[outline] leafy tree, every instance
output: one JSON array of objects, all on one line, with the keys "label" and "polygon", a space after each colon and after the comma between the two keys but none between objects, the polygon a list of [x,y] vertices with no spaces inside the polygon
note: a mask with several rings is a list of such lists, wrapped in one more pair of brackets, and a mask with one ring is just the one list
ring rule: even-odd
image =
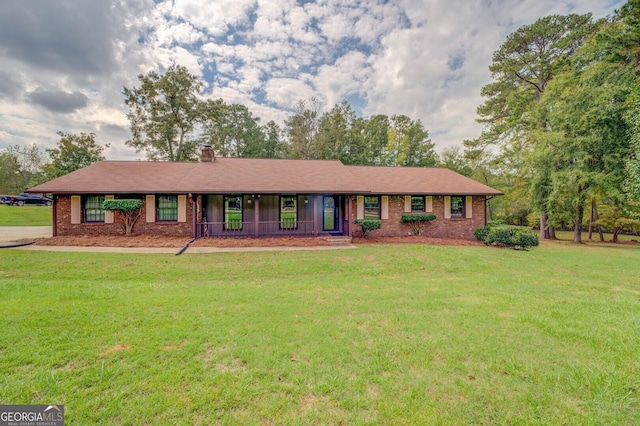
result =
[{"label": "leafy tree", "polygon": [[262,129],[264,136],[264,158],[287,158],[287,145],[282,141],[281,137],[282,131],[278,125],[271,119]]},{"label": "leafy tree", "polygon": [[61,137],[55,149],[46,149],[52,161],[48,174],[48,178],[55,178],[69,173],[97,162],[106,160],[102,153],[109,145],[104,146],[96,144],[94,133],[85,134],[82,131],[81,135],[66,133],[60,131],[56,133]]},{"label": "leafy tree", "polygon": [[318,125],[320,104],[316,98],[311,98],[308,102],[301,100],[296,105],[294,114],[285,120],[285,132],[288,138],[289,148],[289,157],[295,159],[313,159],[317,158],[316,139],[318,131]]},{"label": "leafy tree", "polygon": [[122,220],[125,230],[125,234],[129,237],[132,233],[133,226],[134,226],[141,214],[143,204],[142,200],[136,199],[116,199],[114,200],[105,200],[103,203],[103,208],[107,211],[118,212]]},{"label": "leafy tree", "polygon": [[473,169],[468,159],[459,147],[452,146],[444,149],[439,156],[438,166],[447,168],[468,177],[472,175]]},{"label": "leafy tree", "polygon": [[[586,37],[596,29],[590,14],[582,15],[573,14],[566,16],[555,15],[542,18],[530,25],[524,26],[513,32],[494,54],[490,69],[494,81],[483,88],[481,93],[486,99],[485,103],[478,108],[479,120],[485,127],[480,137],[467,143],[467,148],[473,151],[482,151],[487,145],[499,146],[501,159],[512,164],[512,174],[520,171],[526,156],[537,143],[536,137],[543,131],[550,130],[546,110],[538,104],[550,81],[567,65],[570,58]],[[534,174],[529,179],[537,185],[533,188],[535,206],[541,212],[541,237],[546,238],[551,237],[551,231],[547,227],[548,214],[547,201],[548,191],[539,189],[550,187],[548,169],[553,167],[552,163],[528,169]]]},{"label": "leafy tree", "polygon": [[20,193],[30,187],[34,186],[47,180],[41,173],[46,163],[43,153],[37,145],[23,146],[17,144],[6,148],[0,154],[0,158],[2,162],[0,166],[0,176],[2,179],[0,186],[8,193]]},{"label": "leafy tree", "polygon": [[389,135],[390,124],[388,116],[379,114],[369,117],[369,119],[358,119],[354,124],[354,133],[360,137],[364,144],[362,158],[358,164],[363,165],[382,165],[386,163],[384,157]]},{"label": "leafy tree", "polygon": [[21,183],[21,177],[19,173],[20,166],[17,158],[14,154],[4,151],[0,153],[0,194],[14,194],[22,191],[24,187]]},{"label": "leafy tree", "polygon": [[412,120],[405,115],[393,115],[391,119],[386,152],[386,165],[395,166],[435,166],[437,163],[437,156],[434,150],[434,145],[428,136],[428,131],[425,130],[420,120]]},{"label": "leafy tree", "polygon": [[257,157],[264,158],[266,154],[266,145],[265,136],[259,124],[259,118],[253,116],[246,106],[238,104],[227,105],[223,103],[217,103],[214,118],[206,121],[204,127],[202,139],[212,146],[217,155],[224,157]]},{"label": "leafy tree", "polygon": [[125,143],[135,148],[137,152],[145,151],[147,156],[151,160],[184,161],[193,161],[197,159],[197,142],[193,134],[202,116],[202,110],[198,95],[202,87],[201,81],[184,67],[172,65],[163,76],[154,71],[137,77],[142,85],[131,89],[124,87],[125,104],[130,108],[127,116],[130,122],[132,138]]}]

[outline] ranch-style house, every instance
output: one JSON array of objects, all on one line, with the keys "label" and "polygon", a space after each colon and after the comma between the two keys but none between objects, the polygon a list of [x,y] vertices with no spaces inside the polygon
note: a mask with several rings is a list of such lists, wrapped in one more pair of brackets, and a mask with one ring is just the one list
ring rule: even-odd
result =
[{"label": "ranch-style house", "polygon": [[473,230],[486,224],[486,201],[501,192],[445,168],[347,166],[336,160],[315,160],[216,158],[209,147],[204,147],[200,162],[102,161],[32,188],[26,192],[53,194],[53,235],[123,235],[124,230],[115,213],[103,210],[103,201],[111,199],[141,199],[143,203],[141,215],[133,229],[134,233],[200,238],[358,235],[359,227],[353,223],[358,219],[379,219],[382,227],[372,234],[382,236],[405,236],[411,233],[410,227],[402,222],[402,215],[409,213],[429,213],[437,216],[425,229],[423,235],[435,237],[474,239]]}]

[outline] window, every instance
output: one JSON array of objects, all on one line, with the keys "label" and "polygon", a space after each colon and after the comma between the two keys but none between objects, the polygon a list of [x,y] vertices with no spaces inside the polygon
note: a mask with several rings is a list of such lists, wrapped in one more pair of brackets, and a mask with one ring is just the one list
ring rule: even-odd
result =
[{"label": "window", "polygon": [[424,212],[425,210],[425,197],[423,196],[412,196],[411,199],[411,211],[414,212]]},{"label": "window", "polygon": [[157,221],[178,221],[178,207],[177,196],[173,195],[165,195],[163,196],[158,196],[157,201]]},{"label": "window", "polygon": [[297,228],[297,196],[280,196],[280,229],[293,229]]},{"label": "window", "polygon": [[380,202],[380,197],[376,196],[364,196],[364,219],[374,219],[376,220],[381,218],[380,211],[381,213]]},{"label": "window", "polygon": [[451,215],[450,213],[451,218],[463,218],[465,217],[464,210],[464,197],[460,196],[451,196]]},{"label": "window", "polygon": [[242,208],[243,204],[242,202],[243,198],[240,196],[224,196],[224,230],[242,230],[242,221],[243,215]]},{"label": "window", "polygon": [[104,222],[105,214],[103,204],[105,197],[103,196],[87,196],[84,201],[84,222]]}]

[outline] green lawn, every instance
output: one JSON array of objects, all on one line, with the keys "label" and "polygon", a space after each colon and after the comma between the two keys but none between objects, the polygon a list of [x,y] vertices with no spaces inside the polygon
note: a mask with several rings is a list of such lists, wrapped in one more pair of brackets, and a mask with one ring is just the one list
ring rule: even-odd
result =
[{"label": "green lawn", "polygon": [[0,402],[15,404],[64,404],[68,424],[574,424],[640,424],[640,248],[546,243],[530,252],[491,248],[402,245],[368,245],[355,250],[165,255],[141,255],[0,251]]},{"label": "green lawn", "polygon": [[52,207],[42,206],[9,206],[0,204],[0,226],[46,226],[52,224]]}]

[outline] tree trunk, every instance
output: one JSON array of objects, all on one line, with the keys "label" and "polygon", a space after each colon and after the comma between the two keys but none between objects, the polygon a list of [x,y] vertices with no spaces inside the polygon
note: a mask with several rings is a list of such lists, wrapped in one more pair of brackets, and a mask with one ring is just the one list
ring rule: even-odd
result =
[{"label": "tree trunk", "polygon": [[576,219],[574,229],[574,233],[573,242],[576,243],[581,243],[581,227],[583,219],[584,211],[584,207],[580,202],[576,207]]},{"label": "tree trunk", "polygon": [[620,230],[620,228],[616,228],[614,231],[613,236],[613,242],[616,243],[618,242],[618,234]]},{"label": "tree trunk", "polygon": [[[599,238],[600,242],[604,242],[604,236],[603,232],[602,227],[601,225],[597,225],[597,229],[599,234]],[[594,203],[593,208],[594,206],[594,218],[596,222],[599,218],[599,216],[597,208],[597,204]]]},{"label": "tree trunk", "polygon": [[547,218],[548,218],[546,214],[542,213],[540,216],[540,239],[550,239],[550,235],[549,230],[547,227]]},{"label": "tree trunk", "polygon": [[592,199],[591,208],[589,221],[588,234],[588,239],[590,240],[592,239],[593,227],[593,223],[595,219],[595,208],[596,203],[595,198]]},{"label": "tree trunk", "polygon": [[548,230],[548,236],[550,240],[555,240],[557,239],[555,231],[555,227],[549,227]]}]

